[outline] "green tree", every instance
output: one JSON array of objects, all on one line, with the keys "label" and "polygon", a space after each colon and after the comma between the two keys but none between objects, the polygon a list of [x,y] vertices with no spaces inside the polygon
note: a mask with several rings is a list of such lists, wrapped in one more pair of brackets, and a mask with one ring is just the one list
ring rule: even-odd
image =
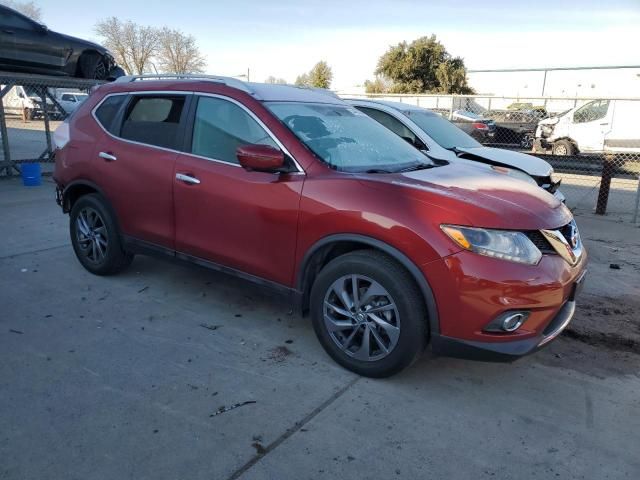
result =
[{"label": "green tree", "polygon": [[297,86],[306,87],[310,86],[309,76],[306,72],[302,74],[297,76],[294,83]]},{"label": "green tree", "polygon": [[332,68],[325,61],[320,61],[312,68],[308,75],[309,79],[310,86],[315,87],[329,89],[333,78]]},{"label": "green tree", "polygon": [[[392,47],[380,57],[375,74],[387,78],[393,83],[387,87],[387,91],[395,93],[423,93],[428,92],[457,93],[461,94],[472,93],[466,82],[466,71],[462,57],[452,57],[446,50],[443,44],[436,39],[434,35],[419,38],[410,43],[402,42]],[[368,82],[374,88],[375,82]]]},{"label": "green tree", "polygon": [[304,73],[298,76],[295,81],[295,85],[299,86],[323,88],[329,89],[333,78],[332,70],[326,61],[319,61],[308,73]]}]

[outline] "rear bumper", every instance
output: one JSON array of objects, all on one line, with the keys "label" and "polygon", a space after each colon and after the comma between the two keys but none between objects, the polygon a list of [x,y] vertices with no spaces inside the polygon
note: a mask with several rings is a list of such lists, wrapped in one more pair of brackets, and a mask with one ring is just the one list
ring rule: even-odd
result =
[{"label": "rear bumper", "polygon": [[576,306],[575,300],[570,300],[565,303],[540,336],[508,342],[483,342],[457,339],[440,335],[432,337],[432,350],[439,355],[483,361],[498,362],[511,362],[521,357],[537,351],[555,339],[570,323],[574,315]]}]

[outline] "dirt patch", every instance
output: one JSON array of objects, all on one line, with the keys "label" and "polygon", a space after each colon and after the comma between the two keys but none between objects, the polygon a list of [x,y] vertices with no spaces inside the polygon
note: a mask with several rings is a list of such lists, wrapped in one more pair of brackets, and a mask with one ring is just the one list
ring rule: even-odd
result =
[{"label": "dirt patch", "polygon": [[564,333],[565,337],[598,347],[625,352],[640,354],[640,299],[628,296],[624,296],[617,298],[612,298],[589,295],[582,295],[578,301],[577,309],[574,320]]},{"label": "dirt patch", "polygon": [[285,361],[287,357],[293,353],[288,347],[284,346],[278,346],[268,351],[268,354],[265,360],[269,360],[275,363],[280,363]]}]

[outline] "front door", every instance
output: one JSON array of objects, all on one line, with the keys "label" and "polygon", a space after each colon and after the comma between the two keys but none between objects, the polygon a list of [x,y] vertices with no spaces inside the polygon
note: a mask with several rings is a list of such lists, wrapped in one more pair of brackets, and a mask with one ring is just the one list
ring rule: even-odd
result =
[{"label": "front door", "polygon": [[569,136],[576,142],[579,150],[585,152],[594,151],[598,152],[603,150],[605,136],[610,129],[610,122],[609,107],[610,103],[609,100],[597,100],[588,103],[575,111],[573,115],[572,122],[569,127]]},{"label": "front door", "polygon": [[176,237],[176,251],[207,260],[285,285],[291,285],[293,274],[299,205],[304,176],[301,172],[286,174],[246,171],[240,166],[236,157],[236,148],[241,145],[264,144],[282,148],[273,136],[256,117],[235,100],[219,96],[200,96],[197,101],[189,146],[190,153],[178,155],[175,170],[174,190]]}]

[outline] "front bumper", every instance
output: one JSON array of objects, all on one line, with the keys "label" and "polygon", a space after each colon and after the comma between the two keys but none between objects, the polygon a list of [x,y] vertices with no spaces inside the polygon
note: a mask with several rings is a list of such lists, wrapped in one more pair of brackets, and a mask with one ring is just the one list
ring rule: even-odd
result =
[{"label": "front bumper", "polygon": [[[423,266],[423,270],[433,290],[439,313],[439,331],[433,332],[431,340],[434,354],[487,361],[512,361],[522,356],[535,352],[556,338],[571,323],[576,307],[576,298],[583,286],[586,270],[587,256],[585,251],[578,263],[572,266],[558,255],[545,254],[537,266],[521,265],[489,258],[465,251]],[[486,332],[485,327],[497,317],[511,311],[525,311],[530,313],[524,324],[513,333]]]},{"label": "front bumper", "polygon": [[532,338],[498,343],[464,340],[438,335],[432,339],[432,350],[439,355],[484,361],[503,362],[511,362],[523,356],[536,352],[557,337],[570,323],[575,312],[576,306],[575,300],[569,300],[562,307],[541,335]]}]

